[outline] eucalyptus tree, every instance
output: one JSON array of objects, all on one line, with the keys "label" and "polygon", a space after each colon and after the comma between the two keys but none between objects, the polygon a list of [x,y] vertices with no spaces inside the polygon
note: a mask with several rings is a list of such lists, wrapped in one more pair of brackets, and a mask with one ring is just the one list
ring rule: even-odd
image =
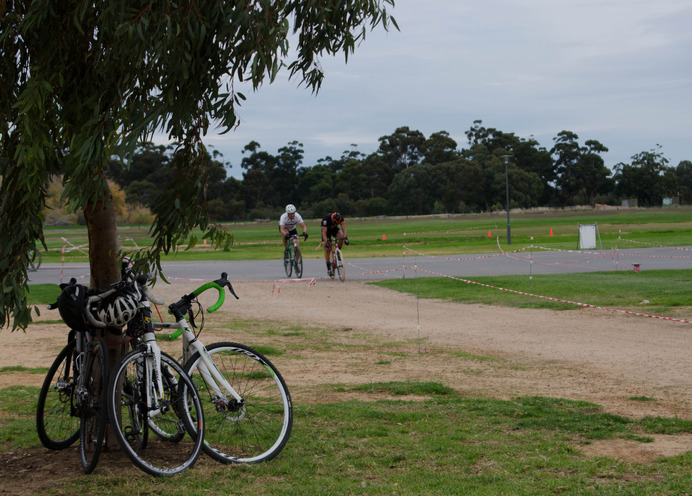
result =
[{"label": "eucalyptus tree", "polygon": [[680,201],[684,204],[688,205],[692,204],[692,161],[688,160],[682,160],[678,165],[675,170],[679,189]]},{"label": "eucalyptus tree", "polygon": [[511,156],[511,163],[520,170],[537,175],[543,183],[542,192],[540,198],[533,198],[531,202],[541,205],[548,204],[551,199],[554,181],[557,177],[555,165],[550,153],[532,137],[526,138],[521,138],[512,133],[508,133],[492,128],[483,127],[481,120],[476,120],[471,128],[465,133],[472,150],[481,146],[490,153]]},{"label": "eucalyptus tree", "polygon": [[407,126],[403,126],[396,129],[391,135],[383,136],[377,139],[380,143],[377,153],[383,158],[391,170],[392,177],[406,168],[414,166],[422,161],[426,139],[420,131],[412,130]]},{"label": "eucalyptus tree", "polygon": [[237,88],[243,81],[251,90],[273,80],[282,68],[312,91],[318,91],[324,76],[319,61],[320,56],[343,53],[347,58],[371,28],[397,26],[385,8],[393,6],[395,0],[354,0],[336,3],[313,0],[248,0],[244,2],[213,0],[172,2],[123,0],[1,0],[0,5],[0,229],[0,270],[3,290],[0,296],[0,325],[25,328],[32,319],[26,298],[28,251],[43,240],[41,211],[45,203],[47,184],[51,176],[62,175],[69,204],[84,211],[87,223],[92,287],[102,288],[119,279],[119,246],[112,200],[105,177],[111,156],[129,157],[137,145],[159,131],[179,145],[173,159],[175,170],[172,180],[163,188],[154,208],[156,219],[151,229],[153,245],[144,255],[158,262],[160,255],[195,240],[191,229],[199,227],[218,245],[230,243],[230,235],[210,221],[203,200],[207,154],[202,138],[213,125],[229,131],[237,124],[236,110],[245,97]]},{"label": "eucalyptus tree", "polygon": [[423,146],[423,154],[425,162],[431,164],[438,164],[455,160],[458,156],[457,143],[454,139],[450,137],[448,132],[444,131],[440,131],[431,134],[429,138],[426,139]]},{"label": "eucalyptus tree", "polygon": [[660,145],[656,148],[648,151],[644,151],[634,155],[630,164],[620,163],[615,166],[616,193],[622,198],[632,197],[637,198],[639,206],[661,206],[663,197],[676,195],[678,191],[678,180],[675,169],[668,165],[668,160],[660,150]]},{"label": "eucalyptus tree", "polygon": [[612,182],[609,178],[611,171],[606,167],[600,154],[607,152],[609,149],[596,140],[587,140],[583,146],[579,145],[577,133],[563,130],[554,139],[555,144],[550,152],[555,158],[556,170],[558,175],[556,184],[561,203],[565,205],[571,205],[585,203],[593,205],[595,196],[599,194],[607,194],[612,187]]},{"label": "eucalyptus tree", "polygon": [[266,151],[261,149],[261,145],[257,142],[253,140],[244,147],[242,153],[249,152],[241,161],[241,167],[247,171],[243,173],[243,193],[247,207],[252,208],[263,206],[268,202],[272,201],[275,195],[273,188],[272,176],[277,163],[277,157]]}]

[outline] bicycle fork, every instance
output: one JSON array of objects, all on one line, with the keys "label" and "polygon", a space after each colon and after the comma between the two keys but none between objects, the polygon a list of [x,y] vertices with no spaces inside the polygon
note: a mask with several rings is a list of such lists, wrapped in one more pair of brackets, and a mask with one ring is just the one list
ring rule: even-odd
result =
[{"label": "bicycle fork", "polygon": [[[145,357],[143,365],[144,379],[144,383],[152,385],[151,387],[147,387],[147,396],[146,400],[147,410],[147,416],[151,418],[166,412],[170,409],[170,405],[165,400],[165,393],[162,376],[161,351],[156,345],[152,346],[151,342],[156,340],[153,333],[148,332],[144,334],[144,340],[146,348]],[[176,381],[172,375],[166,378],[170,381]]]},{"label": "bicycle fork", "polygon": [[183,348],[185,351],[184,356],[185,360],[196,351],[200,357],[198,369],[203,380],[213,392],[213,397],[212,401],[215,405],[217,411],[229,410],[236,411],[244,404],[244,400],[227,381],[203,344],[195,338],[186,321],[184,320],[178,322],[179,327],[183,330]]}]

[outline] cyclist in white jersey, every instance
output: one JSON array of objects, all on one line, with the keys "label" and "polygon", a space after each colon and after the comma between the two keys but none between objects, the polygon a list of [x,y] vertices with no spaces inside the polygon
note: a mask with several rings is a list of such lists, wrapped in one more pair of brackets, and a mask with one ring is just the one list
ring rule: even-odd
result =
[{"label": "cyclist in white jersey", "polygon": [[297,225],[300,225],[303,231],[304,240],[308,238],[307,229],[303,220],[299,213],[297,213],[295,205],[290,204],[285,207],[285,213],[281,215],[279,223],[279,230],[282,235],[282,240],[285,251],[287,248],[287,241],[292,234],[297,234]]}]

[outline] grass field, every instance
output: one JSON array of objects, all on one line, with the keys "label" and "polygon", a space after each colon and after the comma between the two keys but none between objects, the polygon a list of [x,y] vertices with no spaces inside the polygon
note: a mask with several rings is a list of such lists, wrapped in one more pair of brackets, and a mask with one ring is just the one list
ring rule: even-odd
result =
[{"label": "grass field", "polygon": [[[498,243],[505,249],[518,249],[533,245],[559,249],[575,249],[578,245],[578,224],[597,224],[603,248],[626,247],[641,247],[641,243],[653,245],[676,246],[692,246],[692,208],[674,208],[676,209],[553,211],[511,214],[511,245],[507,244],[506,218],[504,214],[488,215],[433,216],[408,218],[381,218],[345,219],[351,244],[348,249],[350,257],[400,256],[405,247],[433,255],[456,253],[485,253],[498,251]],[[235,236],[235,243],[230,252],[223,252],[201,244],[189,251],[182,250],[168,258],[184,260],[268,260],[281,257],[281,241],[278,235],[277,222],[235,223],[226,226]],[[87,232],[84,227],[55,227],[44,230],[48,251],[43,254],[43,262],[60,262],[64,246],[67,261],[86,261]],[[123,247],[130,250],[150,245],[148,226],[119,226],[119,233]],[[310,237],[303,245],[305,258],[321,258],[321,253],[317,249],[320,239],[319,220],[306,220]]]},{"label": "grass field", "polygon": [[[584,494],[605,495],[685,495],[692,486],[692,454],[658,460],[648,464],[630,463],[610,458],[584,458],[578,448],[596,440],[618,438],[647,442],[652,434],[692,433],[692,422],[679,419],[646,418],[636,421],[602,412],[596,404],[539,397],[518,398],[510,401],[490,399],[466,398],[437,383],[404,383],[374,383],[358,389],[372,399],[296,405],[296,425],[289,444],[281,455],[269,463],[253,466],[216,465],[205,458],[193,469],[170,479],[153,479],[127,466],[118,471],[98,469],[92,476],[77,476],[60,482],[40,494],[106,494],[114,495],[151,494],[182,495],[346,495],[350,494],[387,495],[490,495]],[[36,444],[26,435],[33,430],[33,411],[37,388],[14,387],[3,389],[1,440],[13,440],[13,451]],[[79,464],[74,447],[61,455]],[[415,395],[418,400],[402,399],[383,400],[383,393],[403,398]],[[333,385],[338,391],[355,389],[348,385]],[[108,455],[103,455],[101,465],[108,467]]]},{"label": "grass field", "polygon": [[[34,431],[34,413],[38,387],[18,385],[0,390],[0,443],[4,455],[34,453],[33,466],[12,465],[28,475],[40,472],[43,458],[53,466],[57,457],[63,467],[58,473],[44,472],[49,481],[38,494],[95,494],[238,495],[243,494],[276,495],[407,495],[488,495],[585,494],[608,495],[686,495],[692,485],[692,453],[642,462],[628,461],[616,458],[583,456],[582,449],[597,441],[618,439],[646,445],[659,435],[692,435],[692,421],[680,418],[648,417],[636,419],[610,414],[594,403],[547,397],[518,397],[510,400],[464,395],[438,382],[404,381],[380,382],[375,378],[367,384],[334,383],[293,390],[294,398],[308,393],[318,401],[295,401],[295,422],[290,441],[280,456],[268,463],[251,466],[218,465],[203,456],[194,468],[173,478],[151,479],[114,453],[104,453],[95,473],[87,477],[79,473],[79,456],[75,447],[52,455],[40,447]],[[455,349],[442,349],[422,357],[406,342],[356,335],[345,340],[327,328],[297,326],[273,321],[234,322],[272,361],[303,361],[309,353],[347,355],[355,349],[378,348],[380,359],[371,366],[374,378],[395,363],[433,359],[452,367],[472,370],[475,363],[486,363],[499,373],[510,365],[496,358],[463,353]],[[657,401],[648,397],[632,397],[631,402]],[[3,374],[20,373],[14,370],[1,370]],[[31,371],[41,375],[45,369]]]},{"label": "grass field", "polygon": [[[57,455],[74,467],[73,475],[44,473],[57,481],[39,492],[50,494],[285,495],[428,495],[549,494],[572,495],[689,495],[692,484],[692,453],[640,462],[602,456],[586,457],[580,449],[602,439],[621,439],[647,444],[660,434],[692,435],[692,419],[649,417],[633,419],[607,413],[597,404],[560,398],[528,397],[505,399],[466,396],[434,380],[378,382],[378,374],[394,363],[420,359],[408,343],[392,340],[379,342],[367,335],[343,341],[331,329],[309,328],[270,321],[236,323],[270,359],[302,361],[305,353],[316,352],[345,356],[355,349],[379,349],[379,360],[371,366],[371,384],[339,383],[310,387],[310,396],[318,400],[295,402],[295,426],[286,449],[272,462],[253,466],[222,466],[203,458],[193,469],[170,479],[151,479],[128,464],[111,465],[106,454],[92,476],[81,475],[76,447]],[[598,223],[603,248],[642,246],[636,243],[671,246],[692,245],[692,210],[664,209],[633,212],[579,212],[518,214],[512,216],[512,249],[535,245],[566,249],[576,249],[578,224]],[[550,276],[475,278],[475,282],[580,301],[689,317],[692,270],[678,271],[615,272]],[[351,257],[400,255],[405,245],[432,254],[496,252],[498,241],[507,250],[505,216],[499,215],[403,219],[348,219]],[[5,459],[32,452],[39,460],[46,454],[36,438],[34,416],[38,388],[21,384],[0,389],[0,449]],[[574,307],[435,277],[377,283],[424,297],[476,303],[565,309]],[[275,222],[230,225],[237,243],[229,254],[202,247],[175,255],[181,259],[273,259],[281,253]],[[472,355],[457,349],[441,349],[436,358],[448,366],[469,370],[468,381],[473,381],[473,363],[490,363],[501,376],[505,365],[493,357]],[[60,261],[64,238],[77,247],[87,241],[84,229],[51,228],[45,232],[49,248],[43,261]],[[120,231],[123,244],[147,245],[147,228],[123,226]],[[31,290],[32,305],[54,301],[56,287],[37,285]],[[318,238],[317,221],[308,221],[311,247]],[[0,370],[4,376],[27,372],[11,367]],[[631,397],[632,402],[656,402],[654,397]],[[40,462],[31,469],[18,464],[17,471],[37,472]],[[45,367],[28,372],[45,374]]]}]

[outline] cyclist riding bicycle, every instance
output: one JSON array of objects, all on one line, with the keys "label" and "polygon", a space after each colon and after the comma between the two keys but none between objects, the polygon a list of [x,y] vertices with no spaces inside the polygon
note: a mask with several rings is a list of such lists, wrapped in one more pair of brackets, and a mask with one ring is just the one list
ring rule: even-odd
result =
[{"label": "cyclist riding bicycle", "polygon": [[297,214],[296,207],[292,204],[288,204],[285,209],[285,213],[281,215],[279,223],[279,230],[282,235],[282,241],[284,246],[284,250],[287,250],[287,242],[290,236],[298,234],[296,226],[300,225],[303,231],[303,236],[307,241],[308,235],[306,225],[298,212]]},{"label": "cyclist riding bicycle", "polygon": [[321,226],[322,236],[322,241],[324,245],[324,249],[325,257],[328,273],[330,277],[333,275],[330,256],[331,248],[329,244],[329,238],[336,238],[338,247],[341,249],[344,242],[348,245],[349,241],[346,232],[345,222],[343,217],[338,211],[325,216],[322,220]]}]

